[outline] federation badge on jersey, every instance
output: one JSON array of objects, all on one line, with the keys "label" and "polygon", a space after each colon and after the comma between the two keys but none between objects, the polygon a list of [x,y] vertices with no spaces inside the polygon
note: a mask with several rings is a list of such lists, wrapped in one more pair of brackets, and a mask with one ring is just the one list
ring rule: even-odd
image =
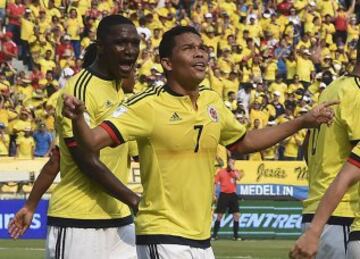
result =
[{"label": "federation badge on jersey", "polygon": [[208,114],[211,120],[215,122],[218,122],[219,120],[219,116],[217,111],[215,107],[211,105],[209,106],[208,107]]},{"label": "federation badge on jersey", "polygon": [[119,118],[122,114],[126,113],[128,109],[124,106],[122,105],[118,107],[117,107],[115,111],[113,112],[112,117],[115,118]]}]

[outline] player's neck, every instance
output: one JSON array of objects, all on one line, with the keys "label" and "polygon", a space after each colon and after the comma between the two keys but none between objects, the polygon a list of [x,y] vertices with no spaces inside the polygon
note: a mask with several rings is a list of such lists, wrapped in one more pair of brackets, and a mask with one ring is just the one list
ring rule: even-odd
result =
[{"label": "player's neck", "polygon": [[102,64],[101,60],[97,58],[96,58],[95,62],[92,63],[89,67],[89,68],[102,78],[111,79],[113,79],[113,76],[108,72],[106,68],[106,64]]},{"label": "player's neck", "polygon": [[171,90],[180,95],[187,96],[185,95],[189,96],[192,102],[195,109],[197,109],[197,100],[199,96],[199,88],[198,84],[192,84],[194,85],[181,83],[177,81],[172,79],[173,78],[168,78],[168,82],[167,83]]}]

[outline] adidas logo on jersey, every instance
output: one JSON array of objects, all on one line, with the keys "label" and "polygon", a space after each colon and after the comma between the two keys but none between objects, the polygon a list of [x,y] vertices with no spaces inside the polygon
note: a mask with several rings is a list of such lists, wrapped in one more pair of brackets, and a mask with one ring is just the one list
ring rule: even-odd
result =
[{"label": "adidas logo on jersey", "polygon": [[170,118],[170,121],[178,121],[182,120],[180,116],[175,112],[174,112]]}]

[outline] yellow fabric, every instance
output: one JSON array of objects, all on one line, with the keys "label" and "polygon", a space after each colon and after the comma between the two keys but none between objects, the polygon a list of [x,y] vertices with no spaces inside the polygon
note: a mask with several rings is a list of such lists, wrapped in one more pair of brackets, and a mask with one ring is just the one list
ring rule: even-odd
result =
[{"label": "yellow fabric", "polygon": [[[236,120],[230,110],[226,108],[218,94],[211,90],[202,90],[197,101],[198,111],[194,111],[190,97],[174,95],[166,88],[151,88],[146,91],[129,99],[126,105],[120,107],[107,121],[115,127],[114,133],[120,135],[126,141],[136,139],[138,145],[141,164],[141,177],[144,190],[136,220],[136,234],[148,235],[157,234],[178,236],[195,240],[202,240],[210,238],[211,214],[211,208],[213,189],[214,163],[219,143],[225,146],[232,144],[242,137],[246,131],[245,127]],[[200,185],[202,188],[193,188]]]},{"label": "yellow fabric", "polygon": [[292,61],[288,59],[286,59],[286,63],[287,73],[287,78],[288,80],[292,80],[294,76],[296,73],[296,61],[294,60]]},{"label": "yellow fabric", "polygon": [[284,103],[285,99],[285,94],[287,90],[288,87],[287,86],[285,83],[278,83],[274,82],[270,85],[269,90],[273,95],[275,91],[276,91],[280,92],[281,96],[280,94],[279,102]]},{"label": "yellow fabric", "polygon": [[33,151],[35,146],[35,142],[33,138],[33,137],[29,136],[31,137],[18,136],[16,140],[16,144],[18,148],[18,150],[17,157],[23,159],[32,159],[33,157]]},{"label": "yellow fabric", "polygon": [[[121,203],[104,192],[103,188],[82,173],[76,165],[72,158],[63,138],[73,138],[71,121],[65,118],[61,115],[62,105],[62,98],[58,98],[58,102],[56,112],[56,128],[59,135],[61,160],[60,161],[61,181],[56,187],[53,192],[49,205],[48,215],[56,217],[79,219],[110,219],[126,217],[130,215],[129,207]],[[68,94],[74,95],[74,91],[77,97],[84,101],[87,110],[86,119],[92,128],[97,125],[112,113],[118,104],[123,100],[124,94],[119,85],[114,81],[104,80],[90,73],[86,70],[82,70],[68,81],[63,91]],[[100,159],[114,174],[118,178],[125,183],[127,182],[127,165],[128,147],[127,144],[116,148],[106,148],[100,151]]]},{"label": "yellow fabric", "polygon": [[[359,78],[344,76],[336,80],[323,91],[320,97],[319,103],[331,100],[341,100],[340,104],[333,107],[335,114],[334,122],[329,126],[323,125],[319,129],[312,129],[309,139],[309,144],[307,149],[308,155],[309,177],[309,194],[308,199],[304,201],[304,213],[314,213],[320,201],[327,189],[334,179],[351,153],[352,145],[351,141],[358,141],[360,138],[360,121],[356,112],[353,112],[360,109],[360,89]],[[345,195],[332,215],[337,216],[354,217],[358,210],[358,199],[357,190],[358,186],[356,183]]]},{"label": "yellow fabric", "polygon": [[265,160],[275,160],[276,158],[278,145],[275,145],[269,148],[264,151],[262,151],[264,161]]},{"label": "yellow fabric", "polygon": [[25,41],[29,41],[29,40],[34,33],[34,24],[30,21],[26,19],[22,18],[21,19],[21,31],[20,38]]},{"label": "yellow fabric", "polygon": [[311,81],[310,78],[311,71],[315,71],[315,68],[313,62],[309,59],[305,59],[299,56],[296,60],[297,65],[296,66],[296,74],[300,75],[299,76],[299,80],[302,81],[309,82]]},{"label": "yellow fabric", "polygon": [[31,120],[24,121],[24,120],[17,119],[14,123],[13,128],[16,132],[20,132],[25,130],[26,128],[30,128],[30,129],[32,128],[32,124]]},{"label": "yellow fabric", "polygon": [[265,69],[264,78],[266,80],[270,81],[274,81],[276,76],[277,66],[277,64],[275,60],[271,60],[273,61],[270,61],[270,63],[268,63]]},{"label": "yellow fabric", "polygon": [[38,60],[40,61],[38,62],[41,68],[41,72],[45,75],[48,70],[54,70],[55,67],[56,69],[56,63],[52,60],[40,59],[42,60]]},{"label": "yellow fabric", "polygon": [[70,35],[71,40],[80,40],[80,31],[83,26],[82,22],[80,22],[78,18],[68,18],[68,19],[65,24],[66,24],[67,33]]},{"label": "yellow fabric", "polygon": [[225,86],[225,82],[222,79],[215,76],[212,71],[210,71],[210,75],[209,77],[211,88],[220,95],[221,99],[222,98],[226,97],[223,95]]},{"label": "yellow fabric", "polygon": [[231,91],[235,92],[236,95],[239,89],[239,84],[238,80],[232,80],[232,81],[228,79],[224,79],[223,82],[224,80],[224,90],[223,88],[224,94],[224,98],[227,99],[228,93]]},{"label": "yellow fabric", "polygon": [[9,144],[10,138],[8,134],[4,133],[0,134],[0,155],[2,156],[6,156],[10,153],[8,151],[9,149]]},{"label": "yellow fabric", "polygon": [[297,158],[298,154],[299,143],[300,139],[296,136],[298,135],[296,134],[292,136],[291,136],[284,140],[284,156],[293,158]]},{"label": "yellow fabric", "polygon": [[258,119],[260,120],[260,124],[259,128],[263,128],[266,127],[269,118],[267,114],[264,112],[260,110],[251,109],[250,114],[250,121],[253,126],[255,120]]}]

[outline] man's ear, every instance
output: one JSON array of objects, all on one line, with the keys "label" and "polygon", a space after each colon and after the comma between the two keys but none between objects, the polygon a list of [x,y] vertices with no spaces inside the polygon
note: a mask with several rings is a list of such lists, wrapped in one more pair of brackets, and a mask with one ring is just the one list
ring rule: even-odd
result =
[{"label": "man's ear", "polygon": [[172,71],[172,64],[169,58],[162,58],[160,61],[161,64],[164,69],[164,70],[169,72]]}]

